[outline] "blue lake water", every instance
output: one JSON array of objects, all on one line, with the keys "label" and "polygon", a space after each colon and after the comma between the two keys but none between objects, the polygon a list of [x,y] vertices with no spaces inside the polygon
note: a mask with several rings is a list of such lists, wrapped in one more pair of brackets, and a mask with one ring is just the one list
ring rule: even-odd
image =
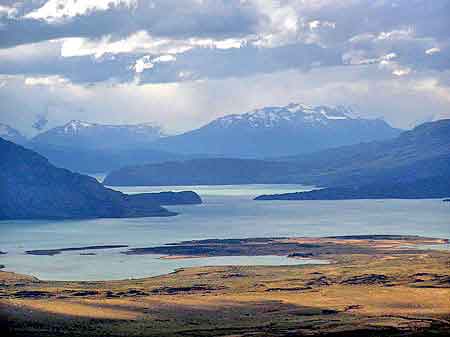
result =
[{"label": "blue lake water", "polygon": [[299,185],[231,185],[227,186],[151,187],[126,187],[117,189],[127,193],[153,192],[167,190],[194,190],[202,196],[204,204],[167,207],[181,214],[177,216],[165,218],[109,219],[58,221],[0,221],[0,250],[9,253],[0,257],[0,263],[6,266],[5,270],[34,275],[42,279],[65,280],[92,280],[133,278],[158,275],[170,272],[177,268],[206,265],[281,265],[318,262],[292,259],[280,256],[254,257],[229,257],[174,260],[163,260],[154,255],[132,256],[120,254],[125,248],[91,251],[97,255],[79,256],[80,252],[67,252],[54,256],[40,256],[26,255],[23,251],[34,249],[49,249],[95,245],[126,244],[131,247],[146,247],[184,240],[216,238],[352,235],[359,234],[405,234],[450,238],[450,204],[437,200],[361,200],[339,201],[253,201],[252,198],[259,194],[289,192],[310,189]]}]

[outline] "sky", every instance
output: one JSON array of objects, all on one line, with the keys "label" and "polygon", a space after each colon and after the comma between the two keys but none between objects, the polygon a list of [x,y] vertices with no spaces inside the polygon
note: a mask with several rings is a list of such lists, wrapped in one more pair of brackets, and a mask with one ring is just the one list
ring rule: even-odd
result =
[{"label": "sky", "polygon": [[319,105],[346,105],[352,107],[356,115],[366,118],[382,118],[396,127],[410,128],[422,122],[450,117],[450,1],[445,0],[108,0],[0,0],[0,121],[16,128],[30,136],[43,129],[63,124],[72,119],[111,124],[155,123],[171,134],[195,128],[226,114],[243,112],[270,105],[286,105],[291,102]]}]

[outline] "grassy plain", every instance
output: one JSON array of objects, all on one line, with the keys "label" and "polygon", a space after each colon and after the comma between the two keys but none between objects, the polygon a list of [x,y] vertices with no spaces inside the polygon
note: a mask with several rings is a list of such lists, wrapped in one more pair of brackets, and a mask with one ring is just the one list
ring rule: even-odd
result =
[{"label": "grassy plain", "polygon": [[[450,252],[415,249],[418,244],[443,242],[438,240],[389,238],[321,238],[317,239],[289,238],[289,239],[258,241],[258,245],[267,245],[267,251],[272,253],[275,244],[296,242],[312,250],[313,257],[328,258],[330,265],[269,266],[238,266],[187,268],[163,276],[132,280],[89,282],[71,282],[41,281],[31,277],[0,271],[0,311],[2,336],[233,336],[448,336],[450,331]],[[344,251],[338,248],[333,254],[328,247],[335,244],[349,248]],[[218,240],[214,244],[228,246],[230,242]],[[211,244],[199,241],[184,244],[194,245]],[[251,240],[241,243],[232,240],[231,244],[253,244]]]}]

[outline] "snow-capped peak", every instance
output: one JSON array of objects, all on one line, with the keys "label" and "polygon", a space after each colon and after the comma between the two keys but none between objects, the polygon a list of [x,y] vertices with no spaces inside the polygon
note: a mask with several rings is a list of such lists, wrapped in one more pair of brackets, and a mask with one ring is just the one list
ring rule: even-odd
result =
[{"label": "snow-capped peak", "polygon": [[153,123],[129,124],[101,124],[83,121],[81,120],[72,120],[62,126],[58,127],[49,130],[50,133],[55,133],[63,135],[78,135],[88,130],[90,133],[99,131],[101,130],[106,131],[106,130],[118,132],[124,132],[133,133],[137,135],[152,135],[152,137],[161,137],[165,135],[161,127]]},{"label": "snow-capped peak", "polygon": [[82,128],[88,128],[96,125],[97,124],[82,121],[78,120],[71,120],[70,122],[63,126],[64,133],[76,133]]},{"label": "snow-capped peak", "polygon": [[280,107],[276,106],[266,107],[241,114],[235,114],[222,117],[213,122],[223,127],[228,127],[232,125],[245,123],[253,127],[264,127],[268,128],[273,127],[282,123],[308,124],[327,124],[332,121],[345,120],[351,119],[350,115],[354,112],[350,108],[342,106],[330,107],[332,106],[311,106],[299,103],[292,103]]},{"label": "snow-capped peak", "polygon": [[306,112],[313,111],[314,108],[312,106],[301,103],[291,103],[284,107],[285,108],[291,112],[303,111]]}]

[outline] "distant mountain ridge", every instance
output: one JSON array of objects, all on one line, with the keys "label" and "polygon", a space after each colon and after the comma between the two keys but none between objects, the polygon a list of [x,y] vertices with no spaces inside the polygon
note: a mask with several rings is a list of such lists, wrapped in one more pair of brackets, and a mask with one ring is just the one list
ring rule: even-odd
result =
[{"label": "distant mountain ridge", "polygon": [[17,130],[6,124],[0,123],[0,137],[4,139],[21,145],[26,143],[27,140],[25,136],[24,136]]},{"label": "distant mountain ridge", "polygon": [[245,113],[228,115],[217,119],[198,129],[190,131],[180,135],[166,137],[155,141],[154,147],[170,152],[177,152],[187,154],[206,154],[226,157],[245,158],[263,158],[312,152],[324,149],[363,142],[393,138],[402,132],[392,127],[383,120],[354,118],[352,109],[342,106],[335,107],[323,106],[310,106],[301,104],[292,103],[286,106],[262,108]]},{"label": "distant mountain ridge", "polygon": [[433,122],[427,122],[416,127],[412,130],[406,131],[394,139],[348,146],[323,151],[312,154],[281,158],[280,161],[293,163],[307,176],[312,180],[328,186],[342,186],[367,184],[373,181],[387,181],[395,179],[399,181],[428,178],[433,175],[449,173],[447,159],[450,155],[450,119],[444,119]]},{"label": "distant mountain ridge", "polygon": [[215,184],[284,183],[293,183],[329,187],[329,189],[303,194],[304,198],[325,198],[325,193],[329,192],[328,198],[360,198],[364,196],[378,198],[382,196],[401,197],[440,197],[450,193],[450,120],[441,120],[423,124],[393,139],[341,147],[304,155],[281,158],[275,161],[242,159],[200,159],[187,161],[162,163],[124,168],[110,173],[105,179],[105,183],[111,185],[151,185],[178,184],[182,185]]},{"label": "distant mountain ridge", "polygon": [[410,131],[405,132],[394,140],[368,144],[357,145],[328,151],[303,158],[299,157],[292,162],[305,170],[309,167],[310,178],[315,179],[330,188],[308,192],[292,193],[276,195],[265,195],[255,198],[259,200],[332,200],[355,199],[400,198],[445,198],[450,196],[450,119],[446,119],[422,124]]},{"label": "distant mountain ridge", "polygon": [[113,125],[94,123],[76,120],[72,120],[64,125],[53,128],[37,135],[26,144],[29,148],[39,153],[50,160],[54,165],[83,173],[98,173],[105,172],[128,165],[135,165],[141,163],[149,163],[169,160],[180,159],[181,156],[160,150],[151,149],[152,142],[164,136],[162,129],[158,126],[148,123],[129,125]]},{"label": "distant mountain ridge", "polygon": [[164,136],[161,127],[148,123],[129,125],[112,125],[93,123],[77,120],[72,120],[64,125],[56,127],[35,136],[31,141],[32,144],[57,146],[61,147],[72,148],[105,149],[115,149],[146,145]]},{"label": "distant mountain ridge", "polygon": [[372,120],[352,117],[353,111],[349,108],[342,106],[335,107],[319,106],[315,107],[292,103],[282,107],[267,107],[242,114],[229,115],[219,118],[200,128],[180,135],[167,136],[160,127],[150,123],[144,123],[132,125],[113,125],[74,120],[41,133],[29,140],[16,138],[11,140],[24,145],[41,154],[57,166],[84,173],[105,173],[126,166],[139,165],[169,161],[216,157],[227,158],[244,158],[261,159],[306,153],[366,141],[391,138],[397,135],[401,130],[393,128],[381,120]]}]

